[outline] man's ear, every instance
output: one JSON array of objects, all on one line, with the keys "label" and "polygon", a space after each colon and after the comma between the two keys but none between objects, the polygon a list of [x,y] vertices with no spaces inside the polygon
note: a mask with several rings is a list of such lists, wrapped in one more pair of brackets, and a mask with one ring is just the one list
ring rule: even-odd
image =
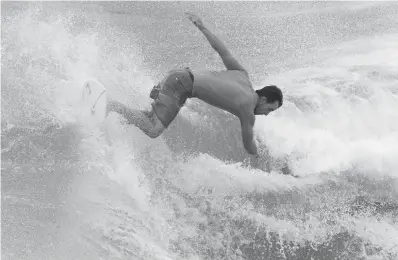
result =
[{"label": "man's ear", "polygon": [[260,104],[264,104],[267,103],[267,98],[265,97],[260,97]]}]

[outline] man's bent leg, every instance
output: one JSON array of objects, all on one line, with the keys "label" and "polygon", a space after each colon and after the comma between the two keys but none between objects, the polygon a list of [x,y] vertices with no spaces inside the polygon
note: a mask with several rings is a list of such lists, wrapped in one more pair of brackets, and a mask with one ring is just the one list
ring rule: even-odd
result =
[{"label": "man's bent leg", "polygon": [[127,120],[128,124],[132,124],[136,126],[140,129],[147,135],[152,138],[156,138],[163,132],[165,128],[161,122],[153,111],[148,112],[146,111],[141,111],[129,108],[123,104],[117,101],[109,100],[108,103],[108,113],[112,111],[120,114]]},{"label": "man's bent leg", "polygon": [[173,121],[188,98],[192,97],[193,85],[193,81],[194,79],[192,74],[188,68],[183,69],[171,71],[159,84],[152,89],[150,96],[154,100],[152,103],[152,110],[155,114],[154,117],[160,120],[163,125],[166,129],[172,121]]}]

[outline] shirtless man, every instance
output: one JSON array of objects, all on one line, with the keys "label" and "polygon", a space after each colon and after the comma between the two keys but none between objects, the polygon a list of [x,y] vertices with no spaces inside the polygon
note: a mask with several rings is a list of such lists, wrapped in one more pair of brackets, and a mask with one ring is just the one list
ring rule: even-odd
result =
[{"label": "shirtless man", "polygon": [[267,86],[261,89],[254,91],[247,72],[232,55],[223,43],[211,32],[207,29],[199,17],[191,13],[186,13],[191,22],[203,33],[213,48],[220,56],[227,70],[217,72],[205,70],[192,71],[188,68],[171,71],[159,84],[152,89],[150,96],[154,100],[151,111],[140,111],[129,108],[118,101],[110,100],[108,103],[108,112],[113,111],[119,113],[126,119],[129,124],[133,124],[139,128],[151,138],[156,138],[163,132],[176,117],[180,109],[188,98],[197,98],[211,105],[229,112],[236,116],[240,119],[242,139],[245,148],[249,154],[257,155],[257,147],[253,135],[253,128],[255,121],[255,115],[267,115],[281,106],[283,102],[283,96],[281,90],[275,86]]}]

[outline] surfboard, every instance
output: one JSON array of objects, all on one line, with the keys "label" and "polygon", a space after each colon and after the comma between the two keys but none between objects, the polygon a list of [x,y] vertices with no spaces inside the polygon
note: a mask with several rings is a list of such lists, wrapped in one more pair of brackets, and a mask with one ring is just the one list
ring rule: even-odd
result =
[{"label": "surfboard", "polygon": [[107,111],[107,89],[98,81],[94,79],[89,79],[84,82],[82,89],[82,115],[84,120],[88,120],[90,124],[98,124],[104,121],[106,117]]}]

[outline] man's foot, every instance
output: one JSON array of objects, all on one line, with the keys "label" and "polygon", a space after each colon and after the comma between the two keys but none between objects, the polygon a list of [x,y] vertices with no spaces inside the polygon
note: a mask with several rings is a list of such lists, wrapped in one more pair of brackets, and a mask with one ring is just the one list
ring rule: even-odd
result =
[{"label": "man's foot", "polygon": [[160,90],[160,84],[156,85],[155,85],[151,91],[150,94],[150,98],[154,99],[154,100],[158,99],[159,94]]}]

